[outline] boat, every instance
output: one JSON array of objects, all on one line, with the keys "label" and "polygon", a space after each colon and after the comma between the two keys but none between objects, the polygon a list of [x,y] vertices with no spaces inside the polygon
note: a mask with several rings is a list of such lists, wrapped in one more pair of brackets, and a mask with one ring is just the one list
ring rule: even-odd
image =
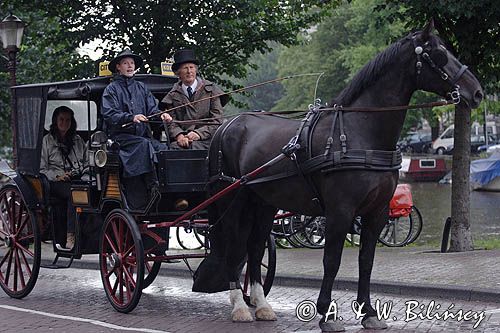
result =
[{"label": "boat", "polygon": [[[415,182],[426,182],[439,181],[442,177],[446,175],[448,171],[446,165],[445,159],[443,158],[412,157],[409,159],[409,163],[403,159],[403,166],[401,170],[400,169],[400,174],[402,177]],[[406,169],[406,164],[408,166]]]},{"label": "boat", "polygon": [[474,190],[491,191],[495,191],[500,192],[500,151],[497,151],[489,157],[485,159],[479,159],[471,162],[470,173],[470,178],[473,191]]}]

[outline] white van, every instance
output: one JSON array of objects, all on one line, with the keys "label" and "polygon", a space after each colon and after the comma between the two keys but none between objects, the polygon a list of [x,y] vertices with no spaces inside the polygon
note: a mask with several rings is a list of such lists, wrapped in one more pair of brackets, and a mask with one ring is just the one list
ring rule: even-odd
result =
[{"label": "white van", "polygon": [[[445,129],[441,135],[433,142],[432,147],[435,153],[441,155],[453,149],[454,143],[454,125],[450,125],[449,127]],[[483,126],[476,122],[474,122],[471,128],[471,135],[478,135],[483,134],[484,130],[483,131]],[[496,136],[497,134],[497,129],[494,122],[487,122],[486,125],[487,133]]]}]

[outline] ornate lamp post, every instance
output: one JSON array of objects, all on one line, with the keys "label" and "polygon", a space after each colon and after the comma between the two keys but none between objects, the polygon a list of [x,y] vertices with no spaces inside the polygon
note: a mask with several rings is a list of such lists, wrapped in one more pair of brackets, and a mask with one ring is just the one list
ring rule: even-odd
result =
[{"label": "ornate lamp post", "polygon": [[[12,87],[16,85],[16,56],[21,44],[25,23],[11,13],[0,22],[0,36],[2,45],[8,56],[8,68],[10,75],[10,86]],[[14,100],[14,96],[11,90],[11,123],[13,131],[13,153],[14,165],[17,166],[16,150],[15,147],[16,143],[15,130],[16,122],[14,108],[15,110]]]}]

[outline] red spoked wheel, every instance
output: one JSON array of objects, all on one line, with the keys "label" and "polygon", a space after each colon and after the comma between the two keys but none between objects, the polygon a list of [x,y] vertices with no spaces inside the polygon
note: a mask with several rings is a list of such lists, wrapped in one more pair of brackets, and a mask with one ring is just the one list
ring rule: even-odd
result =
[{"label": "red spoked wheel", "polygon": [[140,232],[138,227],[133,217],[125,211],[121,209],[115,209],[108,214],[104,223],[100,244],[100,268],[101,276],[108,300],[116,310],[123,313],[127,313],[133,310],[137,305],[142,294],[142,289],[144,274],[144,250]]},{"label": "red spoked wheel", "polygon": [[[262,285],[265,297],[270,291],[273,284],[274,279],[276,270],[276,246],[275,239],[273,235],[269,235],[266,245],[266,249],[263,257],[261,265],[262,275]],[[242,293],[243,291],[243,297],[247,305],[251,306],[250,299],[250,280],[248,266],[246,263],[242,271],[245,271]]]},{"label": "red spoked wheel", "polygon": [[28,295],[34,287],[39,274],[41,249],[40,236],[35,216],[27,207],[17,187],[12,185],[7,185],[0,190],[0,285],[5,292],[11,297],[16,298],[22,298]]},{"label": "red spoked wheel", "polygon": [[[145,260],[144,280],[143,283],[142,288],[144,289],[151,285],[157,276],[159,272],[161,266],[161,262],[158,262]],[[156,255],[152,253],[146,255],[146,259],[149,258],[153,259]]]}]

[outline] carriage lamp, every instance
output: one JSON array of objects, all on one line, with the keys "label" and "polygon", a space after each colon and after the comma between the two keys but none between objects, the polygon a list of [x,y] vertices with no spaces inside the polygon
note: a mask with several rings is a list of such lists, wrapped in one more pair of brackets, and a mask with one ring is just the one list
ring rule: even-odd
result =
[{"label": "carriage lamp", "polygon": [[94,158],[95,164],[96,166],[101,168],[105,166],[107,161],[107,155],[105,151],[103,150],[97,150],[95,153]]},{"label": "carriage lamp", "polygon": [[[16,85],[16,56],[22,41],[25,23],[17,17],[11,13],[0,23],[0,37],[2,45],[6,52],[8,57],[8,68],[10,75],[10,86],[12,87]],[[14,103],[15,103],[13,94],[11,92],[11,128],[15,128],[16,120],[16,115],[13,111],[15,107]],[[13,143],[13,157],[14,165],[17,166],[16,145],[16,134],[14,129],[12,137]]]}]

